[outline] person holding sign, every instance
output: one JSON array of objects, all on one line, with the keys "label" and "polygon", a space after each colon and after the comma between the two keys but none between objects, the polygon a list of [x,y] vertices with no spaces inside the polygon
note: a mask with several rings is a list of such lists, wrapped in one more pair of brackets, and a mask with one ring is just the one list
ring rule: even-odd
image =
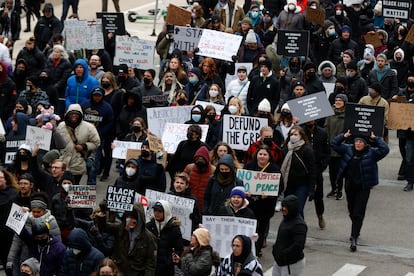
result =
[{"label": "person holding sign", "polygon": [[389,147],[383,140],[372,132],[370,137],[371,146],[369,146],[365,138],[355,137],[353,144],[347,144],[342,142],[351,136],[349,129],[346,133],[337,135],[331,143],[332,148],[342,156],[337,178],[345,176],[345,188],[349,215],[352,222],[351,233],[351,244],[350,248],[352,252],[357,251],[357,240],[360,234],[371,189],[379,183],[378,176],[378,169],[377,162],[384,158],[389,152]]},{"label": "person holding sign", "polygon": [[145,188],[142,184],[141,186],[138,170],[138,163],[137,159],[133,158],[130,158],[130,159],[126,161],[124,171],[121,176],[118,177],[115,182],[114,185],[116,187],[134,190],[136,192],[140,194],[145,194]]}]

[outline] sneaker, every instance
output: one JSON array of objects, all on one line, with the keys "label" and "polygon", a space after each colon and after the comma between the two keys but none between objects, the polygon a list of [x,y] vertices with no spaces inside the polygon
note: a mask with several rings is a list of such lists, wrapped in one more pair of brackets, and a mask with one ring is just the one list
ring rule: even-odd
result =
[{"label": "sneaker", "polygon": [[323,215],[319,215],[318,218],[318,222],[320,229],[324,229],[326,227],[326,223],[323,217]]},{"label": "sneaker", "polygon": [[275,207],[275,211],[277,212],[281,211],[282,207],[281,203],[283,203],[281,201],[277,201],[277,203]]},{"label": "sneaker", "polygon": [[412,183],[408,183],[404,188],[403,190],[406,191],[412,191],[413,189],[413,184]]},{"label": "sneaker", "polygon": [[343,196],[342,191],[341,193],[340,191],[336,193],[336,195],[335,199],[338,200],[342,200],[343,198]]},{"label": "sneaker", "polygon": [[327,198],[331,198],[335,197],[336,193],[334,190],[332,190],[327,194]]}]

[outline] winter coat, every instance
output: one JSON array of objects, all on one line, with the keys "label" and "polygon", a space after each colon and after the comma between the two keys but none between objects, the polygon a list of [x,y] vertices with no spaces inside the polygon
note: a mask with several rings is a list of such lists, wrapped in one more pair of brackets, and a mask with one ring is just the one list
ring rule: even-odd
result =
[{"label": "winter coat", "polygon": [[180,222],[176,218],[172,216],[170,207],[167,205],[163,205],[164,213],[164,220],[161,222],[157,221],[153,218],[148,222],[146,226],[149,231],[154,234],[157,239],[157,262],[156,271],[155,275],[174,275],[174,265],[172,261],[173,248],[176,254],[181,255],[183,248],[183,243],[182,236],[180,228]]},{"label": "winter coat", "polygon": [[[62,57],[57,64],[49,57],[44,67],[43,71],[47,72],[48,78],[47,76],[47,81],[42,87],[43,89],[47,89],[48,91],[52,90],[56,93],[55,97],[64,98],[66,89],[67,81],[71,74],[72,70],[72,66],[70,62]],[[52,100],[53,97],[50,94],[49,96]]]},{"label": "winter coat", "polygon": [[[379,183],[378,174],[378,169],[377,162],[386,156],[389,152],[389,148],[387,144],[383,141],[381,137],[375,137],[374,142],[371,147],[367,145],[360,157],[360,173],[361,179],[362,189],[365,190],[369,189]],[[356,153],[355,148],[353,144],[344,144],[344,134],[340,134],[335,137],[331,143],[331,147],[337,152],[343,156],[340,162],[339,167],[337,178],[338,180],[341,176],[345,176],[346,170],[349,163],[354,157]]]},{"label": "winter coat", "polygon": [[367,82],[368,86],[372,85],[374,83],[380,83],[382,87],[382,91],[381,96],[382,97],[387,100],[391,99],[394,95],[397,95],[399,91],[398,84],[398,80],[395,71],[389,68],[389,64],[387,64],[385,69],[386,71],[382,78],[378,79],[377,73],[378,69],[377,65],[374,65],[374,69],[369,73]]},{"label": "winter coat", "polygon": [[357,74],[357,75],[351,78],[348,78],[348,89],[346,93],[348,97],[348,101],[351,103],[358,103],[360,99],[364,96],[368,94],[368,89],[367,82]]},{"label": "winter coat", "polygon": [[53,215],[54,215],[61,230],[64,231],[73,229],[75,226],[75,218],[72,207],[71,209],[68,205],[67,201],[63,198],[62,199],[61,193],[58,193],[53,196],[51,206],[51,211]]},{"label": "winter coat", "polygon": [[174,177],[175,173],[184,171],[185,166],[193,162],[194,156],[196,152],[200,147],[204,146],[208,147],[209,146],[200,140],[194,141],[184,140],[179,143],[175,152],[167,167],[167,171],[171,174],[169,175]]},{"label": "winter coat", "polygon": [[187,254],[181,258],[180,262],[181,266],[181,271],[183,272],[183,276],[206,276],[210,275],[213,263],[212,250],[211,246],[204,246],[196,253],[192,250]]},{"label": "winter coat", "polygon": [[144,188],[144,192],[146,189],[157,190],[155,191],[165,192],[166,188],[166,176],[164,168],[162,165],[157,163],[155,154],[152,154],[151,160],[142,159],[141,155],[138,159],[138,168],[140,185]]},{"label": "winter coat", "polygon": [[37,75],[38,76],[45,65],[46,63],[46,59],[44,55],[39,49],[39,48],[35,46],[32,50],[30,50],[25,47],[19,52],[16,58],[16,60],[23,59],[26,61],[27,65],[27,76]]},{"label": "winter coat", "polygon": [[2,68],[2,72],[0,74],[0,116],[4,123],[10,115],[11,117],[17,98],[17,93],[16,86],[13,80],[7,75],[8,69],[8,64],[2,60],[1,64]]},{"label": "winter coat", "polygon": [[313,57],[313,62],[316,64],[321,64],[321,62],[327,59],[329,49],[333,41],[339,37],[335,34],[334,36],[326,36],[325,31],[326,30],[322,29],[313,35],[312,34],[311,49]]},{"label": "winter coat", "polygon": [[[244,10],[241,6],[235,5],[233,12],[230,16],[229,11],[228,5],[226,5],[225,8],[221,8],[219,16],[220,16],[220,21],[225,27],[229,27],[233,29],[233,32],[237,32],[239,29],[239,24],[243,19],[245,16]],[[230,17],[231,17],[231,21],[232,23],[230,27],[228,22]]]},{"label": "winter coat", "polygon": [[288,210],[288,214],[283,219],[279,226],[276,242],[273,247],[272,253],[276,263],[280,266],[285,266],[296,263],[304,258],[304,254],[303,252],[306,240],[307,232],[307,226],[299,212],[299,205],[297,197],[293,195],[289,195],[284,199],[283,204]]},{"label": "winter coat", "polygon": [[5,6],[6,6],[6,1],[1,3],[1,9],[0,22],[2,29],[2,35],[8,39],[10,41],[16,41],[20,39],[21,25],[21,17],[20,19],[21,9],[20,2],[18,1],[13,1],[13,5],[11,10],[10,10],[8,15],[5,14],[7,9]]},{"label": "winter coat", "polygon": [[222,216],[232,216],[245,218],[256,219],[256,217],[253,211],[249,207],[249,201],[246,199],[244,199],[242,207],[236,211],[234,209],[230,202],[230,198],[225,201],[225,202],[223,206],[221,206],[217,215]]},{"label": "winter coat", "polygon": [[59,19],[54,15],[53,5],[50,3],[45,4],[44,9],[47,8],[51,10],[51,17],[41,16],[37,22],[34,31],[34,36],[36,40],[36,45],[42,52],[54,34],[60,34],[63,29],[63,25]]},{"label": "winter coat", "polygon": [[304,130],[307,136],[313,147],[315,159],[315,163],[317,171],[321,173],[327,168],[329,162],[330,152],[330,148],[328,139],[328,135],[326,129],[315,125],[314,131],[312,132],[304,125]]},{"label": "winter coat", "polygon": [[295,30],[299,31],[303,30],[305,22],[305,18],[303,14],[300,13],[301,9],[298,5],[293,13],[292,12],[288,12],[287,5],[285,5],[284,9],[281,11],[277,19],[276,28],[278,30]]},{"label": "winter coat", "polygon": [[114,114],[111,105],[102,99],[100,103],[96,103],[91,100],[84,101],[81,105],[83,112],[83,120],[92,124],[95,126],[100,136],[100,137],[104,138],[112,135],[113,133]]},{"label": "winter coat", "polygon": [[[87,233],[83,229],[79,228],[74,228],[71,232],[68,238],[68,248],[65,254],[62,266],[62,271],[63,275],[68,276],[88,276],[92,273],[97,270],[99,265],[104,258],[104,255],[90,243]],[[71,248],[76,248],[82,251],[76,256]]]},{"label": "winter coat", "polygon": [[262,75],[254,77],[251,81],[248,89],[247,100],[247,107],[251,115],[255,114],[257,111],[259,103],[265,98],[268,99],[271,104],[271,112],[273,112],[278,104],[280,99],[280,87],[279,80],[273,75],[271,70],[269,74],[265,80]]},{"label": "winter coat", "polygon": [[91,99],[91,92],[93,88],[99,86],[99,81],[89,75],[89,68],[86,60],[82,59],[77,59],[73,65],[73,71],[80,64],[84,69],[83,75],[80,80],[76,75],[72,75],[67,81],[65,96],[66,100],[66,108],[68,108],[70,104],[78,103],[80,104],[87,100]]},{"label": "winter coat", "polygon": [[332,42],[328,51],[328,55],[327,58],[333,62],[335,64],[337,64],[341,62],[343,52],[349,49],[353,50],[357,59],[361,57],[359,46],[354,40],[350,39],[344,40],[343,38],[339,37]]},{"label": "winter coat", "polygon": [[[328,143],[329,143],[339,134],[344,132],[344,128],[345,112],[344,110],[340,111],[341,110],[334,109],[335,114],[326,118],[324,126],[327,132],[328,138]],[[341,156],[336,152],[332,150],[330,152],[330,156],[335,157]]]}]

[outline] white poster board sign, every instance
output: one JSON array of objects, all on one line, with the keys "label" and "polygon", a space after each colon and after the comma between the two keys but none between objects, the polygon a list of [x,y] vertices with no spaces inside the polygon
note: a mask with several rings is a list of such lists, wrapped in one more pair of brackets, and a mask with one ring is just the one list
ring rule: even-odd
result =
[{"label": "white poster board sign", "polygon": [[2,120],[0,120],[0,135],[5,135],[6,133],[3,125]]},{"label": "white poster board sign", "polygon": [[145,40],[141,40],[137,37],[120,36],[116,36],[116,43],[115,50],[114,65],[127,64],[129,67],[141,69],[150,69],[154,68],[154,62],[155,42]]},{"label": "white poster board sign", "polygon": [[229,144],[233,149],[244,150],[246,151],[251,144],[259,139],[260,135],[260,129],[263,127],[268,125],[268,121],[266,118],[262,118],[246,116],[240,116],[225,114],[223,120],[223,141]]},{"label": "white poster board sign", "polygon": [[270,196],[278,196],[281,173],[268,173],[264,172],[247,170],[243,169],[237,169],[237,177],[243,180],[244,187],[246,192],[249,192],[254,195],[262,195],[262,194]]},{"label": "white poster board sign", "polygon": [[161,137],[163,133],[165,123],[177,123],[182,124],[190,119],[191,115],[191,109],[195,106],[176,106],[174,107],[164,107],[148,108],[147,113],[148,129],[156,136]]},{"label": "white poster board sign", "polygon": [[204,101],[197,100],[195,103],[195,105],[201,105],[205,110],[205,108],[207,105],[211,105],[215,108],[216,112],[217,115],[221,115],[221,112],[224,107],[224,105],[213,103],[208,102]]},{"label": "white poster board sign", "polygon": [[[165,150],[169,153],[171,154],[175,153],[176,150],[179,143],[184,140],[187,140],[187,130],[190,125],[191,124],[181,124],[171,123],[167,123],[164,125],[164,129],[161,140],[163,141],[163,145]],[[205,142],[207,136],[209,125],[198,125],[201,127],[202,133],[201,141]]]},{"label": "white poster board sign", "polygon": [[189,51],[194,50],[197,46],[202,35],[203,31],[203,29],[199,28],[188,27],[182,26],[175,26],[174,31],[174,49],[178,48],[179,49],[183,51]]},{"label": "white poster board sign", "polygon": [[245,235],[251,237],[256,233],[256,229],[257,221],[254,219],[250,219],[238,217],[220,216],[203,216],[202,221],[203,226],[208,229],[211,235],[211,240],[210,244],[215,250],[219,252],[220,257],[225,257],[232,252],[231,242],[235,235]]},{"label": "white poster board sign", "polygon": [[243,37],[241,36],[212,30],[204,29],[198,45],[199,50],[198,55],[203,56],[214,58],[222,60],[233,61],[231,56],[237,55]]},{"label": "white poster board sign", "polygon": [[171,206],[171,211],[173,216],[177,217],[181,223],[180,227],[183,238],[190,241],[192,233],[192,221],[190,218],[190,214],[192,214],[194,208],[195,200],[164,193],[148,189],[147,189],[144,197],[148,200],[148,204],[146,216],[148,222],[153,214],[152,206],[159,200],[164,200],[169,202]]},{"label": "white poster board sign", "polygon": [[13,230],[18,234],[20,234],[28,218],[29,214],[29,212],[23,212],[22,207],[14,203],[13,203],[8,217],[6,222],[6,226],[7,226]]},{"label": "white poster board sign", "polygon": [[96,206],[96,185],[69,185],[68,188],[68,206],[74,208],[92,208]]},{"label": "white poster board sign", "polygon": [[68,19],[64,21],[65,44],[67,50],[93,49],[104,49],[104,42],[102,28],[102,20],[100,19],[90,21],[86,20],[72,19]]},{"label": "white poster board sign", "polygon": [[107,188],[107,192],[106,197],[108,209],[112,211],[122,212],[131,211],[133,210],[133,205],[135,197],[135,191],[131,189],[123,188],[112,186],[108,186]]},{"label": "white poster board sign", "polygon": [[142,145],[142,143],[138,142],[132,142],[115,140],[113,141],[114,147],[112,153],[112,157],[115,158],[122,159],[126,159],[128,149],[136,149],[140,150]]},{"label": "white poster board sign", "polygon": [[323,84],[325,88],[327,98],[329,99],[330,94],[334,92],[335,84],[336,83],[331,83],[323,82]]},{"label": "white poster board sign", "polygon": [[37,143],[39,147],[39,148],[44,150],[49,151],[50,149],[52,134],[52,130],[41,128],[34,126],[27,126],[26,135],[26,143],[32,147],[33,148]]}]

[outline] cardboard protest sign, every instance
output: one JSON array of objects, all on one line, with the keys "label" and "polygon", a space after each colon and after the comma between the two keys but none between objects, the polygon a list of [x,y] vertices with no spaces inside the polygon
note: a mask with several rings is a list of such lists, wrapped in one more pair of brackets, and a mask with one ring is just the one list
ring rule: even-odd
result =
[{"label": "cardboard protest sign", "polygon": [[101,19],[93,20],[92,21],[75,19],[67,19],[64,23],[65,46],[67,50],[95,49],[104,49],[104,41],[102,29],[102,23]]},{"label": "cardboard protest sign", "polygon": [[30,145],[33,148],[37,143],[39,147],[39,148],[48,151],[50,150],[51,141],[52,137],[52,130],[41,128],[34,126],[27,126],[26,135],[26,144]]},{"label": "cardboard protest sign", "polygon": [[19,147],[24,144],[26,142],[24,137],[15,137],[9,138],[11,137],[6,137],[6,140],[4,160],[5,164],[12,164],[15,159],[16,153]]},{"label": "cardboard protest sign", "polygon": [[240,116],[225,114],[223,120],[223,141],[227,143],[234,149],[243,150],[247,150],[250,145],[254,142],[258,140],[260,136],[260,129],[263,127],[268,125],[268,121],[266,118],[262,118],[245,116]]},{"label": "cardboard protest sign", "polygon": [[408,33],[405,39],[405,41],[406,41],[411,44],[414,44],[414,23],[410,28]]},{"label": "cardboard protest sign", "polygon": [[371,44],[375,47],[374,48],[380,47],[384,44],[381,41],[380,36],[379,38],[379,33],[375,32],[368,32],[363,36],[366,44]]},{"label": "cardboard protest sign", "polygon": [[306,21],[315,23],[322,26],[324,25],[325,15],[325,10],[319,9],[313,9],[310,7],[306,7],[306,13],[305,17]]},{"label": "cardboard protest sign", "polygon": [[382,16],[386,18],[396,18],[400,20],[401,21],[405,21],[409,19],[410,15],[410,9],[412,4],[412,0],[382,0]]},{"label": "cardboard protest sign", "polygon": [[141,154],[141,150],[139,149],[127,149],[125,160],[125,162],[132,158],[137,159]]},{"label": "cardboard protest sign", "polygon": [[140,150],[142,145],[142,143],[140,142],[132,142],[115,140],[114,139],[113,143],[115,147],[114,148],[112,152],[112,157],[115,158],[122,159],[126,159],[128,149],[133,149]]},{"label": "cardboard protest sign", "polygon": [[[171,154],[175,153],[176,150],[179,143],[184,140],[187,140],[187,130],[190,125],[191,124],[182,124],[170,123],[166,123],[164,126],[164,130],[162,136],[163,145],[166,151]],[[207,136],[209,125],[198,125],[201,127],[202,133],[201,141],[205,142]]]},{"label": "cardboard protest sign", "polygon": [[173,107],[165,107],[147,108],[147,115],[148,127],[155,136],[161,137],[163,133],[165,123],[169,122],[170,123],[177,123],[182,124],[190,119],[191,113],[191,109],[195,106],[177,106]]},{"label": "cardboard protest sign", "polygon": [[107,206],[111,211],[122,212],[131,211],[133,210],[133,206],[135,195],[135,191],[131,189],[123,188],[112,186],[108,186],[107,189],[106,199],[107,201]]},{"label": "cardboard protest sign", "polygon": [[345,109],[345,115],[344,130],[350,130],[352,135],[366,136],[370,136],[372,131],[373,131],[376,136],[382,136],[384,127],[384,107],[374,106],[370,106],[357,104],[347,103]]},{"label": "cardboard protest sign", "polygon": [[304,31],[282,30],[278,30],[277,38],[277,53],[280,55],[295,57],[300,56],[308,56],[309,46],[309,40],[310,38],[309,31]]},{"label": "cardboard protest sign", "polygon": [[174,29],[174,49],[179,49],[183,51],[191,51],[198,47],[197,46],[202,35],[204,29],[198,28],[180,26],[176,26]]},{"label": "cardboard protest sign", "polygon": [[179,26],[185,26],[191,24],[191,19],[192,19],[191,15],[191,11],[189,11],[180,7],[170,3],[168,7],[167,14],[165,21],[168,24]]},{"label": "cardboard protest sign", "polygon": [[68,185],[68,206],[74,208],[92,208],[96,206],[96,185]]},{"label": "cardboard protest sign", "polygon": [[334,113],[325,93],[326,92],[317,92],[319,93],[312,94],[298,98],[290,100],[287,102],[291,110],[293,116],[298,118],[299,123],[302,124],[314,120],[327,117],[333,115]]},{"label": "cardboard protest sign", "polygon": [[149,204],[148,205],[146,217],[148,222],[153,214],[152,206],[159,200],[165,200],[169,202],[171,206],[171,211],[173,216],[177,217],[181,223],[180,227],[183,238],[187,240],[191,240],[192,230],[192,221],[190,218],[190,216],[193,212],[195,201],[194,199],[191,199],[177,196],[148,189],[147,189],[145,194],[145,198],[148,199]]},{"label": "cardboard protest sign", "polygon": [[267,173],[258,171],[254,171],[242,169],[237,169],[237,177],[243,180],[244,187],[246,192],[249,192],[254,195],[260,195],[264,194],[270,196],[278,196],[279,192],[279,185],[281,177],[281,173]]},{"label": "cardboard protest sign", "polygon": [[23,212],[22,207],[14,203],[13,203],[8,217],[5,225],[15,231],[18,235],[20,234],[28,218],[29,214],[29,212]]},{"label": "cardboard protest sign", "polygon": [[414,129],[414,104],[406,103],[401,103],[391,102],[390,104],[389,117],[388,115],[387,127],[391,129],[398,129],[405,130],[409,128]]},{"label": "cardboard protest sign", "polygon": [[126,35],[125,22],[123,13],[109,12],[96,12],[96,17],[102,21],[102,33],[103,31],[105,41],[107,40],[108,34],[109,33],[113,33],[116,35]]},{"label": "cardboard protest sign", "polygon": [[[233,252],[232,251],[231,243],[233,239],[236,234],[247,235],[245,236],[252,237],[256,233],[256,229],[257,221],[254,219],[250,219],[238,217],[220,216],[202,216],[202,223],[204,227],[208,229],[211,235],[211,240],[210,244],[214,249],[214,250],[218,251],[220,256],[226,256]],[[251,243],[254,245],[254,242]]]},{"label": "cardboard protest sign", "polygon": [[149,144],[149,148],[153,151],[155,152],[164,151],[164,149],[161,138],[158,137],[154,135],[149,134],[148,133],[147,138]]},{"label": "cardboard protest sign", "polygon": [[207,29],[204,29],[198,45],[199,50],[198,55],[203,56],[214,58],[222,60],[233,61],[232,58],[233,56],[237,55],[243,37],[238,35],[231,34]]},{"label": "cardboard protest sign", "polygon": [[150,69],[154,68],[154,62],[155,42],[145,40],[141,40],[137,37],[116,36],[116,43],[115,50],[114,65],[127,64],[129,67],[141,69]]}]

